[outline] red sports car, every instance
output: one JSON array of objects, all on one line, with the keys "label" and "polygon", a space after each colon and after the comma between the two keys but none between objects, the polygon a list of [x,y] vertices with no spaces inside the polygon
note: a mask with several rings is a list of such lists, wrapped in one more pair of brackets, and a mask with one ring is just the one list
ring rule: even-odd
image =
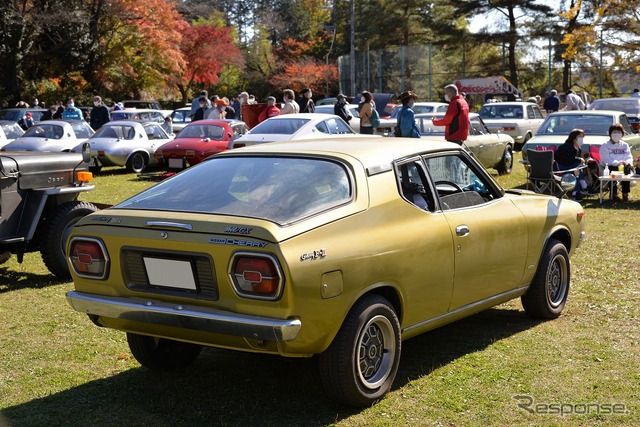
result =
[{"label": "red sports car", "polygon": [[163,145],[156,150],[155,157],[160,165],[171,170],[184,169],[189,166],[195,165],[211,155],[227,150],[229,142],[245,134],[249,130],[243,121],[235,120],[200,120],[189,124],[177,135],[175,139]]}]

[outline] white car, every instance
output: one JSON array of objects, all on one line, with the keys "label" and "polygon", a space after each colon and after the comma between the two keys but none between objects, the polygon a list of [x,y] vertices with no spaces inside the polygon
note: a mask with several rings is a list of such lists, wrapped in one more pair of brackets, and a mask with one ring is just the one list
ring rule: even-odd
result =
[{"label": "white car", "polygon": [[[140,173],[150,164],[156,164],[154,155],[157,148],[173,139],[173,135],[168,135],[158,123],[153,122],[127,121],[121,120],[106,123],[86,142],[90,143],[92,160],[90,166],[90,171],[98,173],[103,166],[125,166],[129,172]],[[74,150],[80,150],[79,146]]]},{"label": "white car", "polygon": [[538,105],[530,102],[499,102],[495,103],[487,103],[480,109],[479,114],[490,130],[494,133],[504,133],[509,135],[514,139],[515,143],[514,149],[520,150],[525,143],[531,139],[544,120],[542,113]]},{"label": "white car", "polygon": [[24,131],[16,122],[7,120],[0,120],[0,148],[1,148],[23,135]]},{"label": "white car", "polygon": [[191,123],[191,107],[185,107],[174,110],[171,114],[173,133],[177,135],[180,131],[190,123]]},{"label": "white car", "polygon": [[69,151],[75,147],[80,145],[93,135],[94,131],[87,122],[74,120],[46,120],[35,124],[31,127],[20,137],[9,143],[2,148],[3,151],[39,151],[62,152]]},{"label": "white car", "polygon": [[343,120],[339,117],[332,114],[308,113],[302,113],[298,114],[289,114],[273,117],[260,123],[243,136],[230,142],[229,149],[264,143],[280,141],[297,140],[311,138],[329,138],[339,136],[360,136]]},{"label": "white car", "polygon": [[[348,124],[356,133],[360,133],[360,123],[358,109],[358,104],[347,104],[346,107],[352,117]],[[315,109],[315,113],[326,114],[334,115],[334,104],[328,105],[329,104],[320,105],[316,105]]]},{"label": "white car", "polygon": [[165,117],[162,111],[153,109],[144,109],[130,108],[126,108],[122,110],[111,111],[111,121],[122,120],[152,121],[163,125]]}]

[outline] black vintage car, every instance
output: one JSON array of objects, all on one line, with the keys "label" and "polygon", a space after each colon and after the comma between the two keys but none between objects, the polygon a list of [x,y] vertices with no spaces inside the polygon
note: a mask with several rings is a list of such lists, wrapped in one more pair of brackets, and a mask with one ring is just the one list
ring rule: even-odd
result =
[{"label": "black vintage car", "polygon": [[24,253],[40,251],[45,265],[53,274],[62,279],[70,278],[65,252],[66,241],[72,227],[82,217],[97,210],[95,205],[77,200],[79,193],[92,190],[95,186],[87,184],[91,179],[91,174],[87,172],[90,154],[88,146],[82,153],[25,152],[0,152],[0,263],[5,262],[13,254],[17,255],[18,262],[22,262]]}]

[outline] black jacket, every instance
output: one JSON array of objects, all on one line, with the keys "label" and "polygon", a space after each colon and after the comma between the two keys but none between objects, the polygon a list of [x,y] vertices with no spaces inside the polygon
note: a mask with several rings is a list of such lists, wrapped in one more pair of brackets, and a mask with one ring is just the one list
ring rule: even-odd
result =
[{"label": "black jacket", "polygon": [[100,105],[92,108],[90,115],[90,126],[95,130],[97,130],[103,125],[111,120],[109,108],[104,105]]}]

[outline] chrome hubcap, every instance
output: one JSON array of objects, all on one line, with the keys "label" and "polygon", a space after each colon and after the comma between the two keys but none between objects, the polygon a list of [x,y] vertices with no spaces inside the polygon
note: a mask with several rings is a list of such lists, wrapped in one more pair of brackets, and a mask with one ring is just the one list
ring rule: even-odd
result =
[{"label": "chrome hubcap", "polygon": [[568,277],[567,261],[563,256],[556,255],[550,264],[547,273],[547,297],[550,304],[555,307],[559,305],[564,299],[566,293]]},{"label": "chrome hubcap", "polygon": [[364,386],[370,389],[374,389],[380,387],[388,377],[395,357],[395,350],[396,345],[394,337],[393,327],[387,318],[383,316],[375,316],[367,323],[361,332],[358,342],[357,369],[360,380]]}]

